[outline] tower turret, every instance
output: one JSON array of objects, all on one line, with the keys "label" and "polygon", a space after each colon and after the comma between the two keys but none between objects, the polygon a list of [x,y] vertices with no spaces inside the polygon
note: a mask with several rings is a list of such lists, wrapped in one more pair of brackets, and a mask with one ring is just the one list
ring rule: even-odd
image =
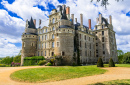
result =
[{"label": "tower turret", "polygon": [[35,24],[36,20],[33,21],[32,16],[29,22],[27,19],[26,24],[25,31],[22,35],[22,48],[21,61],[21,65],[23,65],[24,59],[26,57],[31,57],[36,55],[36,51],[37,41],[37,30],[35,26]]}]

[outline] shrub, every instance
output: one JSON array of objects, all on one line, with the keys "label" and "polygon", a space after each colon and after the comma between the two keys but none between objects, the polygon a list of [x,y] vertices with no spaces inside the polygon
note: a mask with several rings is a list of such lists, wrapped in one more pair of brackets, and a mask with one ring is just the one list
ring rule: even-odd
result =
[{"label": "shrub", "polygon": [[130,64],[130,52],[128,52],[123,55],[122,63],[126,64]]},{"label": "shrub", "polygon": [[110,58],[109,63],[109,67],[115,67],[115,64],[112,58]]},{"label": "shrub", "polygon": [[104,67],[103,63],[102,58],[99,58],[97,63],[97,67]]},{"label": "shrub", "polygon": [[40,60],[38,64],[39,65],[43,65],[48,61],[44,60]]},{"label": "shrub", "polygon": [[0,64],[0,67],[6,67],[6,64]]},{"label": "shrub", "polygon": [[51,65],[53,64],[49,63],[45,66],[53,66]]}]

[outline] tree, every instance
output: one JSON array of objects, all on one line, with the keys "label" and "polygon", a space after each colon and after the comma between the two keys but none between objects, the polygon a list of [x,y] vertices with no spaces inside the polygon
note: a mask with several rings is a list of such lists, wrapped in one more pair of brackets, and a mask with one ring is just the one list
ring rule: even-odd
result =
[{"label": "tree", "polygon": [[[99,2],[101,1],[101,6],[105,6],[106,9],[108,4],[109,6],[109,2],[107,2],[111,0],[98,0],[96,1]],[[122,0],[114,0],[118,2],[120,1],[124,1]],[[93,2],[93,0],[90,1]]]},{"label": "tree", "polygon": [[115,67],[115,64],[112,58],[110,58],[109,63],[109,67]]},{"label": "tree", "polygon": [[122,63],[126,64],[130,64],[130,52],[128,52],[123,55]]},{"label": "tree", "polygon": [[97,63],[97,67],[104,67],[103,63],[102,58],[99,58]]},{"label": "tree", "polygon": [[21,55],[18,55],[14,57],[13,62],[17,63],[21,63]]},{"label": "tree", "polygon": [[123,57],[124,53],[122,50],[117,50],[118,60],[119,64],[123,63],[122,62]]},{"label": "tree", "polygon": [[2,59],[1,63],[5,64],[9,64],[8,65],[12,63],[13,61],[13,55],[12,57],[8,56],[6,56],[6,57]]}]

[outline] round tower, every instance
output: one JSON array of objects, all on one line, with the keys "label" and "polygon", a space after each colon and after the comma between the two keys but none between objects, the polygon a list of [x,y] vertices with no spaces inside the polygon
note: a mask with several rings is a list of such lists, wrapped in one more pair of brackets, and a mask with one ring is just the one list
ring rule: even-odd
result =
[{"label": "round tower", "polygon": [[26,23],[25,31],[22,35],[22,49],[21,60],[21,64],[22,66],[24,62],[24,58],[27,57],[31,57],[36,55],[37,41],[37,30],[35,26],[36,20],[33,21],[32,17],[30,21],[27,20]]},{"label": "round tower", "polygon": [[71,26],[71,21],[63,19],[60,20],[60,25],[58,29],[56,30],[55,35],[55,50],[54,51],[56,52],[54,52],[56,56],[62,56],[62,61],[63,59],[62,64],[67,65],[72,65],[73,61],[73,57],[74,53],[73,55],[74,51],[74,30]]}]

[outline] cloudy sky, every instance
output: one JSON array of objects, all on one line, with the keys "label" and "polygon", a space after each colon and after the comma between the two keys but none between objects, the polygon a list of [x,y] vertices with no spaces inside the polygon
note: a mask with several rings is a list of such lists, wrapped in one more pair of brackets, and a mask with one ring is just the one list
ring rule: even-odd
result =
[{"label": "cloudy sky", "polygon": [[107,10],[104,10],[106,9],[99,4],[101,3],[96,3],[96,0],[93,0],[95,1],[91,3],[90,0],[0,0],[0,57],[10,56],[17,55],[21,49],[21,36],[24,31],[25,27],[25,22],[28,18],[30,20],[31,15],[35,20],[36,18],[37,22],[37,28],[38,26],[38,20],[40,19],[42,19],[42,25],[43,25],[47,26],[48,20],[47,20],[51,10],[55,8],[56,8],[56,6],[60,4],[60,5],[65,4],[68,6],[70,6],[70,10],[71,14],[75,14],[74,17],[78,18],[78,23],[79,21],[80,13],[84,14],[83,15],[83,23],[88,26],[88,19],[91,19],[93,28],[96,23],[96,18],[97,18],[99,13],[102,13],[103,16],[107,18],[110,16],[108,15],[112,15],[112,20],[114,28],[114,30],[116,33],[117,48],[126,52],[130,51],[130,4],[130,0],[126,0],[118,2],[118,3],[114,0],[109,0],[109,6],[107,6]]}]

